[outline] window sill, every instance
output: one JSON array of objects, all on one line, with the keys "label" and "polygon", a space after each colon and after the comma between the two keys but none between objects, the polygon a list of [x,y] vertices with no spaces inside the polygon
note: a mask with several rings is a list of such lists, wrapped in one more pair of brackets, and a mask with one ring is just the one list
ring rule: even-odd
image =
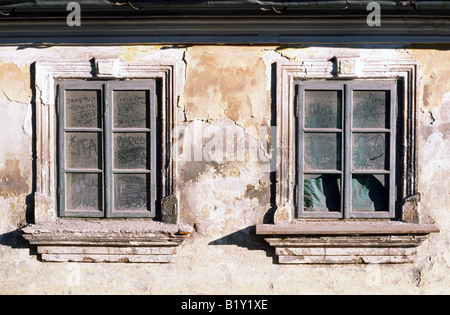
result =
[{"label": "window sill", "polygon": [[60,219],[53,222],[25,226],[22,230],[23,237],[33,245],[37,245],[37,250],[43,262],[85,262],[108,263],[118,262],[135,263],[173,263],[180,247],[193,231],[192,227],[184,225],[167,224],[144,219],[112,220],[78,219]]},{"label": "window sill", "polygon": [[398,222],[384,221],[377,222],[373,221],[300,221],[295,223],[275,225],[257,225],[256,234],[261,236],[274,248],[280,264],[332,264],[409,263],[413,262],[417,249],[429,234],[440,232],[434,224],[414,224]]}]

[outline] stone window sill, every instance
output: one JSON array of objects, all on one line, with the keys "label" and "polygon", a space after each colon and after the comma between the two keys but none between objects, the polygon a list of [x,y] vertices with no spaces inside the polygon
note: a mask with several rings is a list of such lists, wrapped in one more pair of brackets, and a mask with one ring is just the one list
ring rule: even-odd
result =
[{"label": "stone window sill", "polygon": [[266,225],[257,225],[256,234],[262,236],[275,250],[279,264],[361,264],[378,263],[382,264],[391,263],[411,263],[418,248],[430,233],[440,232],[434,224],[415,224],[387,221],[310,221],[306,220],[288,224]]},{"label": "stone window sill", "polygon": [[110,263],[116,262],[137,263],[173,263],[180,247],[193,231],[192,227],[185,225],[166,224],[150,220],[137,219],[115,220],[69,219],[59,219],[53,222],[30,225],[22,228],[23,237],[33,245],[37,245],[37,250],[43,262],[87,262]]}]

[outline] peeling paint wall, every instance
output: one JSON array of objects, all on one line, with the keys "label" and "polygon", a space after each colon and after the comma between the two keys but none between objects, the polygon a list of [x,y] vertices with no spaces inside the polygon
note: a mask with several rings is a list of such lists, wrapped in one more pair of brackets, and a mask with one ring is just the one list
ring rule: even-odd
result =
[{"label": "peeling paint wall", "polygon": [[257,127],[261,125],[266,125],[270,118],[270,91],[266,87],[265,72],[266,66],[262,57],[263,53],[262,49],[240,47],[238,50],[234,47],[206,46],[187,48],[185,59],[188,67],[186,88],[182,103],[186,109],[187,120],[199,119],[206,120],[213,120],[228,117],[245,128],[249,126]]},{"label": "peeling paint wall", "polygon": [[[310,48],[291,47],[279,50],[275,47],[194,46],[185,48],[153,46],[128,46],[124,47],[52,47],[41,49],[30,47],[0,47],[0,293],[24,294],[53,293],[169,294],[381,294],[450,293],[450,188],[450,52],[445,50]],[[409,55],[420,64],[419,80],[421,165],[421,212],[434,219],[441,232],[432,236],[421,246],[415,264],[381,265],[283,266],[275,264],[273,249],[254,235],[254,225],[268,221],[273,213],[273,195],[268,148],[274,102],[273,93],[272,62],[285,59],[301,60],[302,56],[333,57],[337,51],[350,55],[356,52],[366,57],[376,54],[391,55]],[[39,261],[17,232],[17,226],[32,218],[33,166],[33,119],[32,66],[33,62],[69,59],[85,61],[93,58],[122,60],[130,62],[168,60],[182,60],[184,64],[180,96],[178,103],[180,122],[184,135],[178,148],[176,181],[179,194],[181,220],[195,226],[195,232],[181,250],[176,263],[168,265],[148,264],[104,264],[44,263]],[[214,141],[214,135],[220,135],[223,141]]]},{"label": "peeling paint wall", "polygon": [[416,50],[411,52],[415,59],[419,61],[421,66],[419,75],[420,85],[419,94],[422,101],[420,118],[421,132],[421,168],[420,179],[422,198],[421,211],[434,219],[441,232],[432,236],[427,244],[423,246],[421,253],[430,253],[429,260],[423,257],[418,260],[422,263],[422,270],[421,285],[428,286],[433,294],[448,291],[449,281],[442,281],[443,274],[448,274],[450,266],[450,191],[449,187],[450,169],[450,61],[450,53],[446,51],[434,50],[428,51]]}]

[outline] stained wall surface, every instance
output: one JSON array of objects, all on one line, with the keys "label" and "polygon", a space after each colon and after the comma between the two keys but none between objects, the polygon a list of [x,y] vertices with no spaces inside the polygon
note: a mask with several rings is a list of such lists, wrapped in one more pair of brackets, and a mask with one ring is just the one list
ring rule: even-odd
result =
[{"label": "stained wall surface", "polygon": [[[42,47],[0,47],[0,294],[284,294],[450,294],[450,51],[427,49],[286,48],[281,50],[268,46],[195,46],[184,48],[153,46],[102,47]],[[255,235],[254,226],[268,221],[273,213],[273,193],[270,164],[270,127],[273,123],[274,92],[273,63],[282,60],[301,60],[302,56],[332,57],[337,53],[379,54],[388,58],[393,55],[408,56],[419,63],[420,145],[420,168],[421,214],[433,219],[441,232],[433,235],[420,247],[414,264],[386,265],[322,265],[286,266],[276,264],[273,249]],[[193,225],[196,229],[181,250],[175,264],[106,264],[48,263],[40,262],[34,250],[21,237],[18,227],[33,220],[34,100],[32,64],[37,61],[70,60],[87,61],[93,58],[110,59],[134,62],[156,60],[181,60],[183,65],[182,89],[178,101],[178,120],[186,133],[176,162],[181,221]],[[223,135],[226,146],[216,146],[210,140],[217,134]],[[195,152],[198,147],[203,148],[196,159]]]}]

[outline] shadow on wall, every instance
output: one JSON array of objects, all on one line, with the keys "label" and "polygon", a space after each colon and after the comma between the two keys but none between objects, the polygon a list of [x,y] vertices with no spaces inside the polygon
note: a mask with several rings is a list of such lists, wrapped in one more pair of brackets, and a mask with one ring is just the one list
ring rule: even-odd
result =
[{"label": "shadow on wall", "polygon": [[22,236],[21,231],[18,229],[7,233],[1,234],[0,235],[0,245],[4,246],[8,246],[15,249],[22,248],[30,248],[29,242],[25,240]]},{"label": "shadow on wall", "polygon": [[37,249],[35,246],[31,246],[28,241],[23,238],[20,229],[17,229],[8,233],[0,234],[0,246],[7,246],[13,249],[28,249],[30,257],[34,256],[37,257],[38,261],[40,261],[40,256],[38,256]]},{"label": "shadow on wall", "polygon": [[248,250],[261,250],[266,252],[267,257],[272,257],[275,264],[277,257],[274,248],[272,247],[262,239],[256,236],[256,226],[249,226],[249,227],[242,229],[218,239],[210,242],[208,245],[212,245],[217,246],[217,245],[222,246],[232,245],[244,248]]}]

